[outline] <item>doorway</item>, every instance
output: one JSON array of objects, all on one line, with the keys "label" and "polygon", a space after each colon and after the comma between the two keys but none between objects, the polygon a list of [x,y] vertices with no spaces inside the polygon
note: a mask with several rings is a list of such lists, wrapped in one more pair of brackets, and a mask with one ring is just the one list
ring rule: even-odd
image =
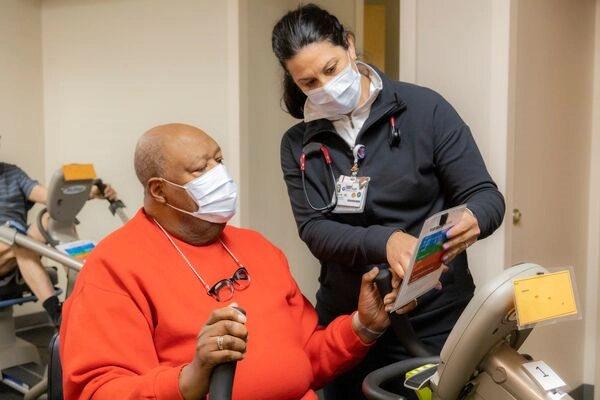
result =
[{"label": "doorway", "polygon": [[363,19],[363,49],[362,60],[370,64],[374,64],[393,80],[399,80],[399,53],[400,49],[399,42],[400,0],[364,0],[362,17]]}]

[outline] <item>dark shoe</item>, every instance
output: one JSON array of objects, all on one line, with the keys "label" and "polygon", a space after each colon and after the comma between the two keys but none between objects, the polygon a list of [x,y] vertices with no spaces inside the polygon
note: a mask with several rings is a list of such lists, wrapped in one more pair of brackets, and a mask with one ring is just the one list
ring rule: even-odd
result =
[{"label": "dark shoe", "polygon": [[59,329],[62,317],[62,304],[55,294],[44,301],[43,304],[44,309],[46,310],[50,318],[54,325]]}]

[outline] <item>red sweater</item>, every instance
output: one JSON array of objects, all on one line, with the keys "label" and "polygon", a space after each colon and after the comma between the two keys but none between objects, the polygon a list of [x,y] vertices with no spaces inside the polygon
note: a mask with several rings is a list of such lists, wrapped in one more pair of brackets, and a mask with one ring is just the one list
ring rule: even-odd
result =
[{"label": "red sweater", "polygon": [[[60,346],[66,400],[75,399],[182,399],[178,386],[178,376],[183,366],[193,360],[197,335],[213,309],[225,306],[207,295],[204,287],[157,226],[140,210],[133,219],[99,243],[87,260],[73,291],[64,304]],[[308,300],[303,296],[291,274],[284,254],[257,232],[227,226],[221,239],[248,270],[251,278],[250,286],[245,291],[236,291],[233,300],[247,312],[248,340],[246,358],[238,362],[233,391],[234,399],[317,399],[314,391],[335,375],[355,365],[369,349],[352,330],[350,316],[341,316],[325,328],[318,326],[316,312]],[[219,243],[208,246],[196,247],[174,239],[204,280],[210,285],[233,274],[238,266]]]}]

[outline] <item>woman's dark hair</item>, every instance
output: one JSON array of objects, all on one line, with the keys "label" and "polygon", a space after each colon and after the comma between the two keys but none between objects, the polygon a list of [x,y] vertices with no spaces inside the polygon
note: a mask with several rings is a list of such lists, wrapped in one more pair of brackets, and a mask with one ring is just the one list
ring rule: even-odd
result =
[{"label": "woman's dark hair", "polygon": [[317,42],[328,41],[334,45],[348,49],[348,35],[352,34],[346,30],[336,17],[313,3],[299,6],[299,7],[283,16],[275,25],[272,32],[272,49],[284,71],[282,100],[289,114],[298,119],[304,119],[303,110],[306,96],[298,87],[287,70],[285,63],[292,58],[307,45]]}]

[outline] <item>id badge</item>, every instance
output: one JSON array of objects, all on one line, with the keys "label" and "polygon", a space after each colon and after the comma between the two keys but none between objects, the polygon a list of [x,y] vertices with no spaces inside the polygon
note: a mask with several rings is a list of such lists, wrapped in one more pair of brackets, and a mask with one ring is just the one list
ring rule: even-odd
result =
[{"label": "id badge", "polygon": [[370,177],[360,176],[349,176],[341,175],[338,179],[336,186],[337,204],[332,213],[362,213],[364,209],[369,181],[370,181]]}]

